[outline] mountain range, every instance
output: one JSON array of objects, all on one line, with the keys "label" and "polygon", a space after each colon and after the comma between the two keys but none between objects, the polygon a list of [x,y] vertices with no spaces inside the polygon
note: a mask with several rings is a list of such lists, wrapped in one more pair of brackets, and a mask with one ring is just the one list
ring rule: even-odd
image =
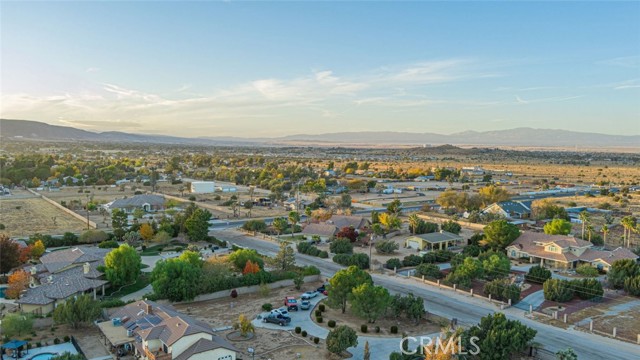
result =
[{"label": "mountain range", "polygon": [[341,132],[321,134],[302,134],[271,138],[213,137],[192,138],[158,135],[134,134],[114,131],[102,132],[93,132],[71,127],[52,125],[37,121],[0,119],[0,136],[5,139],[22,139],[48,141],[83,141],[106,142],[147,143],[198,145],[267,145],[271,146],[300,145],[330,145],[334,146],[365,145],[404,145],[439,145],[444,144],[486,146],[515,146],[560,147],[617,148],[623,147],[640,148],[640,135],[612,135],[552,129],[520,128],[482,132],[468,131],[447,135],[432,133],[417,133],[382,131]]}]

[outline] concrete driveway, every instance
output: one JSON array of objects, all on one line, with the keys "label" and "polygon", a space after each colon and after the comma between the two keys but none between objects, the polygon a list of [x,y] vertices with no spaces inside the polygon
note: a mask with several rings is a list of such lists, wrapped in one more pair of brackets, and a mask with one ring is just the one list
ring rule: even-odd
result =
[{"label": "concrete driveway", "polygon": [[513,306],[517,308],[524,310],[529,311],[529,307],[531,304],[534,310],[538,308],[544,301],[544,293],[543,289],[533,293],[527,296],[519,302]]}]

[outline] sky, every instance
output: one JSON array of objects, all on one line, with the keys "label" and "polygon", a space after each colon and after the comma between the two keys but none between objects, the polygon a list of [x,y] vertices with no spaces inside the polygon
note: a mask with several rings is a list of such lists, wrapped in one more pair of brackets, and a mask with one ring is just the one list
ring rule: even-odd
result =
[{"label": "sky", "polygon": [[210,136],[271,137],[351,131],[392,131],[450,133],[531,127],[626,135],[640,135],[640,2],[504,2],[500,1],[448,2],[235,2],[4,2],[0,3],[0,117],[32,120],[96,131],[119,131],[192,137]]}]

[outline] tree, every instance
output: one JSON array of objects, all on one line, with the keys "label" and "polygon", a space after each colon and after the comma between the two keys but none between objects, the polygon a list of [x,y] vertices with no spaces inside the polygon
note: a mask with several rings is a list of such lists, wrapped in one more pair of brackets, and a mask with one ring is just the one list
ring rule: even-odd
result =
[{"label": "tree", "polygon": [[170,234],[164,231],[158,231],[160,232],[156,233],[153,239],[154,242],[162,244],[165,243],[169,242],[171,239],[172,238]]},{"label": "tree", "polygon": [[383,241],[377,242],[375,245],[376,252],[379,254],[384,254],[386,255],[395,253],[395,251],[399,249],[399,245],[395,242],[391,240],[385,240]]},{"label": "tree", "polygon": [[624,289],[629,295],[636,296],[640,296],[640,275],[636,275],[638,276],[630,277],[626,278],[624,282]]},{"label": "tree", "polygon": [[291,225],[291,235],[293,238],[293,235],[295,231],[296,225],[300,220],[300,214],[296,211],[291,211],[290,213],[289,211],[288,218],[289,222]]},{"label": "tree", "polygon": [[283,270],[287,271],[293,269],[295,266],[295,253],[293,249],[289,245],[287,242],[282,241],[280,244],[280,249],[271,262],[271,263],[276,269]]},{"label": "tree", "polygon": [[356,241],[358,237],[358,233],[356,231],[353,227],[343,227],[341,230],[336,233],[335,237],[337,238],[341,238],[350,240],[350,242],[354,242]]},{"label": "tree", "polygon": [[329,352],[336,354],[340,354],[346,350],[347,348],[357,346],[358,342],[357,340],[358,336],[354,330],[346,326],[339,326],[332,330],[331,330],[327,336],[326,341],[327,348]]},{"label": "tree", "polygon": [[5,294],[8,299],[18,299],[23,291],[26,290],[29,285],[30,279],[30,275],[26,271],[22,270],[15,270],[8,278],[8,287]]},{"label": "tree", "polygon": [[[474,357],[481,360],[508,359],[514,354],[520,352],[526,348],[528,344],[532,341],[537,333],[537,331],[526,326],[516,320],[508,320],[503,313],[494,313],[486,316],[481,319],[480,323],[463,332],[461,336],[461,343],[463,348],[468,349],[476,349],[480,352]],[[473,343],[477,345],[475,347],[472,342],[473,337],[477,337]]]},{"label": "tree", "polygon": [[483,268],[485,277],[489,280],[506,277],[510,274],[511,262],[507,257],[500,253],[491,255],[488,259],[483,260],[482,263]]},{"label": "tree", "polygon": [[420,276],[424,276],[428,278],[439,279],[443,278],[444,276],[440,269],[437,265],[433,264],[424,263],[417,266],[416,271],[416,275]]},{"label": "tree", "polygon": [[525,276],[525,280],[531,282],[539,283],[543,283],[550,279],[552,275],[550,270],[544,268],[538,265],[534,265],[536,266],[531,267],[528,272]]},{"label": "tree", "polygon": [[423,221],[423,220],[419,218],[417,214],[413,214],[408,217],[409,224],[409,228],[412,234],[415,235],[417,234],[416,230],[418,227],[421,221]]},{"label": "tree", "polygon": [[73,329],[77,329],[84,324],[88,324],[99,318],[102,313],[100,303],[87,294],[84,294],[79,296],[67,299],[64,303],[57,306],[53,314],[53,318],[56,323],[66,324],[70,325]]},{"label": "tree", "polygon": [[626,244],[628,245],[625,245],[629,247],[631,246],[630,239],[632,231],[636,231],[636,229],[637,221],[635,217],[631,216],[624,216],[621,221],[621,225],[623,226],[624,230],[623,236]]},{"label": "tree", "polygon": [[111,216],[113,232],[117,239],[121,240],[125,233],[128,226],[128,216],[123,210],[119,209],[115,209],[111,212]]},{"label": "tree", "polygon": [[363,284],[368,283],[372,284],[373,282],[369,274],[355,266],[351,266],[346,269],[343,269],[337,272],[329,281],[329,287],[327,305],[333,308],[341,308],[343,314],[344,312],[345,314],[347,301],[354,288]]},{"label": "tree", "polygon": [[122,238],[125,242],[127,244],[133,246],[137,246],[137,245],[141,238],[140,233],[136,231],[127,231]]},{"label": "tree", "polygon": [[582,229],[581,238],[584,239],[585,227],[589,222],[590,224],[590,214],[585,210],[583,210],[583,211],[579,213],[579,220],[581,221],[582,225]]},{"label": "tree", "polygon": [[141,266],[141,257],[134,248],[127,244],[124,244],[111,251],[106,255],[104,260],[105,264],[105,275],[107,280],[115,287],[134,283],[140,274]]},{"label": "tree", "polygon": [[278,233],[278,235],[280,235],[287,229],[288,225],[287,219],[283,217],[278,217],[273,220],[273,226],[276,230]]},{"label": "tree", "polygon": [[368,341],[365,342],[363,357],[363,360],[370,360],[371,356],[369,345]]},{"label": "tree", "polygon": [[188,250],[182,253],[178,258],[179,260],[187,262],[197,267],[202,267],[204,262],[203,261],[199,252]]},{"label": "tree", "polygon": [[254,274],[260,272],[260,268],[258,264],[253,262],[250,260],[248,260],[242,272],[243,275],[250,274]]},{"label": "tree", "polygon": [[479,189],[478,193],[482,202],[483,207],[493,203],[505,201],[509,200],[511,197],[511,195],[505,188],[492,185],[489,185]]},{"label": "tree", "polygon": [[613,263],[607,275],[609,285],[613,288],[617,289],[621,289],[624,287],[624,283],[627,278],[631,278],[640,275],[640,266],[634,260],[630,259],[625,259],[621,260],[618,260]]},{"label": "tree", "polygon": [[229,255],[229,261],[234,264],[235,268],[239,271],[242,271],[249,260],[258,264],[262,269],[264,266],[264,261],[260,255],[258,254],[256,250],[252,249],[241,249],[235,251]]},{"label": "tree", "polygon": [[604,224],[601,229],[601,233],[602,232],[604,237],[603,242],[605,244],[606,244],[607,238],[607,236],[610,231],[610,230],[607,224]]},{"label": "tree", "polygon": [[240,314],[238,320],[239,321],[234,324],[234,329],[239,330],[242,337],[247,337],[248,334],[256,332],[255,331],[255,329],[250,319],[243,314]]},{"label": "tree", "polygon": [[191,300],[198,294],[199,285],[202,270],[188,262],[177,259],[160,260],[152,272],[151,277],[154,293],[161,298],[165,298],[173,302]]},{"label": "tree", "polygon": [[532,213],[532,217],[539,220],[546,219],[561,219],[569,221],[570,219],[564,207],[556,205],[548,199],[541,200],[537,200],[533,202],[531,207]]},{"label": "tree", "polygon": [[572,224],[570,222],[563,219],[554,219],[551,221],[544,225],[544,233],[550,235],[567,235],[571,232],[572,228]]},{"label": "tree", "polygon": [[260,232],[264,231],[267,227],[267,226],[264,220],[249,220],[243,224],[242,228],[245,230],[254,232]]},{"label": "tree", "polygon": [[482,246],[487,246],[495,250],[503,250],[508,246],[520,235],[520,232],[516,225],[511,224],[505,220],[498,220],[490,223],[484,227],[485,238],[480,242]]},{"label": "tree", "polygon": [[17,242],[11,240],[8,236],[4,234],[0,234],[0,274],[5,274],[12,270],[20,265],[20,248]]},{"label": "tree", "polygon": [[459,234],[461,230],[461,225],[458,223],[452,220],[447,220],[449,221],[445,221],[441,226],[441,229],[444,231],[451,232],[449,233]]},{"label": "tree", "polygon": [[152,226],[148,223],[143,223],[140,227],[139,231],[140,235],[145,242],[148,241],[152,240],[154,235],[154,230]]},{"label": "tree", "polygon": [[45,253],[46,249],[44,244],[42,240],[37,240],[32,246],[30,250],[31,254],[30,254],[32,259],[38,259]]},{"label": "tree", "polygon": [[338,238],[330,242],[330,252],[334,253],[335,254],[349,254],[353,253],[353,246],[350,240],[345,238]]},{"label": "tree", "polygon": [[387,213],[396,217],[401,215],[403,210],[401,201],[398,199],[396,199],[387,205]]},{"label": "tree", "polygon": [[379,212],[374,210],[374,211],[371,212],[371,224],[375,224],[379,223]]},{"label": "tree", "polygon": [[597,277],[599,274],[598,270],[590,264],[588,263],[583,263],[585,264],[578,265],[575,270],[577,274],[579,274],[583,276],[592,277]]},{"label": "tree", "polygon": [[81,234],[79,238],[79,242],[87,244],[96,244],[106,240],[109,238],[108,234],[101,230],[92,229],[86,231]]},{"label": "tree", "polygon": [[413,320],[415,324],[419,323],[426,313],[424,307],[424,303],[422,298],[414,296],[411,292],[406,298],[405,303],[406,304],[405,313],[409,320]]},{"label": "tree", "polygon": [[401,227],[402,221],[395,215],[388,213],[380,213],[379,218],[380,224],[384,227],[387,232],[390,232]]},{"label": "tree", "polygon": [[388,290],[380,286],[375,286],[370,283],[365,283],[353,289],[350,297],[351,309],[356,315],[365,319],[370,323],[374,323],[381,316],[382,316],[391,302],[391,297],[389,294]]},{"label": "tree", "polygon": [[455,269],[454,273],[459,276],[472,280],[481,277],[484,271],[482,263],[478,260],[467,256],[462,264]]},{"label": "tree", "polygon": [[189,240],[194,241],[205,241],[209,239],[208,233],[209,229],[209,222],[212,216],[210,212],[207,210],[197,208],[185,222],[185,225],[189,239]]},{"label": "tree", "polygon": [[2,335],[8,337],[13,337],[20,336],[24,334],[30,334],[33,330],[33,319],[30,315],[8,314],[2,319],[1,329],[2,327]]},{"label": "tree", "polygon": [[545,300],[555,301],[560,302],[566,302],[571,300],[574,296],[574,292],[570,282],[566,280],[558,279],[548,279],[543,285],[544,296]]},{"label": "tree", "polygon": [[508,279],[498,279],[488,282],[484,286],[483,291],[485,295],[491,295],[492,298],[497,300],[506,301],[511,300],[512,305],[518,302],[520,298],[521,291],[519,287],[515,284],[511,284]]},{"label": "tree", "polygon": [[572,348],[566,348],[568,349],[558,351],[556,354],[556,359],[559,360],[578,360],[578,356],[577,355]]}]

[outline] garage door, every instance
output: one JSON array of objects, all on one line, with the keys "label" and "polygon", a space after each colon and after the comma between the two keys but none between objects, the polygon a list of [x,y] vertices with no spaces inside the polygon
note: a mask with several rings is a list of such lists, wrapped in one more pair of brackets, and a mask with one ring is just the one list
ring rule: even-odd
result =
[{"label": "garage door", "polygon": [[419,241],[411,240],[409,240],[408,243],[408,247],[411,248],[415,249],[419,249],[420,247]]}]

